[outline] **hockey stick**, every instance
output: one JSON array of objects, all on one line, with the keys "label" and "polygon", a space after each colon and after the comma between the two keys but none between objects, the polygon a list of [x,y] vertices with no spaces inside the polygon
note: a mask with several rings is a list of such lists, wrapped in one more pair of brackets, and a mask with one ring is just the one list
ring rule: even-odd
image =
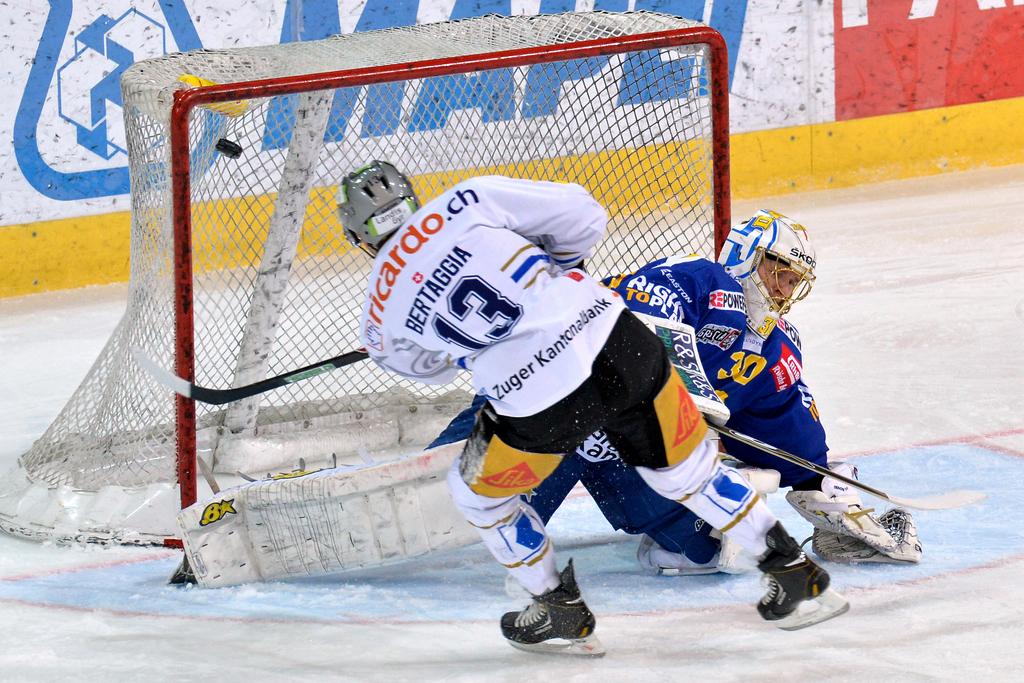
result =
[{"label": "hockey stick", "polygon": [[158,382],[180,395],[211,405],[220,405],[240,400],[350,365],[368,358],[368,354],[362,350],[356,350],[273,377],[250,384],[227,389],[216,389],[199,386],[177,376],[161,367],[137,347],[132,347],[132,353],[138,365],[144,369]]},{"label": "hockey stick", "polygon": [[957,508],[978,502],[986,498],[986,494],[980,491],[960,490],[922,498],[902,498],[893,496],[859,481],[845,476],[754,438],[724,426],[717,426],[709,421],[708,425],[712,430],[816,473],[825,477],[831,477],[863,492],[890,502],[897,506],[923,510],[936,510]]}]

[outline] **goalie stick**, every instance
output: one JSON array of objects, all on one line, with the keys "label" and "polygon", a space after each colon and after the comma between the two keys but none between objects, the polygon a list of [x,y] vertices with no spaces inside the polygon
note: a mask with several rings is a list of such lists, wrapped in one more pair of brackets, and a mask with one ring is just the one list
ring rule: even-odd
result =
[{"label": "goalie stick", "polygon": [[685,324],[645,315],[638,315],[661,338],[672,363],[682,377],[698,408],[704,413],[710,428],[719,433],[823,476],[831,477],[867,494],[886,500],[897,506],[925,510],[953,509],[978,502],[987,497],[983,492],[966,490],[953,491],[924,498],[903,498],[894,496],[854,479],[833,471],[764,442],[736,431],[724,425],[730,415],[728,409],[715,392],[707,379],[696,350],[695,330],[690,326]]},{"label": "goalie stick", "polygon": [[175,375],[161,367],[140,349],[132,346],[132,353],[138,365],[148,372],[155,380],[178,394],[207,404],[220,405],[250,397],[334,370],[366,359],[369,355],[363,350],[356,350],[279,375],[250,384],[226,389],[217,389],[200,386]]}]

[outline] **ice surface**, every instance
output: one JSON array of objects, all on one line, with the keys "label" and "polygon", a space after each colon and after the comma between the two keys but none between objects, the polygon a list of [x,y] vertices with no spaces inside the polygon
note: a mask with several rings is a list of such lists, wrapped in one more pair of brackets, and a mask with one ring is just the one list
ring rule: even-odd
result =
[{"label": "ice surface", "polygon": [[[809,227],[818,249],[818,286],[790,317],[800,330],[805,348],[805,376],[816,396],[834,457],[855,457],[864,481],[898,496],[925,496],[963,487],[987,491],[984,503],[959,510],[916,513],[926,556],[919,566],[833,567],[834,583],[853,603],[849,615],[803,631],[786,633],[760,622],[751,606],[760,592],[755,576],[654,577],[640,574],[634,559],[635,541],[608,528],[586,495],[575,495],[550,525],[562,561],[571,555],[609,655],[593,662],[516,652],[501,640],[496,622],[501,612],[522,605],[504,596],[501,571],[478,546],[431,557],[426,561],[331,578],[204,591],[165,585],[179,557],[172,551],[123,548],[58,548],[0,536],[0,679],[7,681],[235,680],[472,681],[774,680],[847,681],[1020,680],[1024,650],[1024,517],[1018,491],[1024,479],[1024,427],[1019,408],[1024,366],[1024,167],[1011,167],[749,202],[733,206],[737,218],[760,206],[786,212]],[[0,301],[0,471],[6,471],[56,415],[100,349],[123,310],[123,285]],[[797,536],[809,534],[808,528],[777,495],[771,504]]]}]

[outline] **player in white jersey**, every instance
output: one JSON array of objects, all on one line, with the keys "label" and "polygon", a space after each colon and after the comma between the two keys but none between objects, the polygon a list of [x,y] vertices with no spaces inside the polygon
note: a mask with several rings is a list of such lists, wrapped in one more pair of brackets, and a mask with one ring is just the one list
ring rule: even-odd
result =
[{"label": "player in white jersey", "polygon": [[525,649],[597,656],[605,651],[593,635],[595,619],[580,595],[571,562],[559,573],[552,545],[537,513],[518,495],[534,488],[589,434],[602,427],[623,458],[658,494],[686,505],[755,556],[767,577],[768,591],[757,607],[761,616],[784,628],[800,628],[843,613],[849,605],[829,587],[828,573],[807,559],[742,475],[720,463],[701,416],[669,362],[661,341],[627,310],[619,297],[586,274],[580,266],[604,234],[607,218],[604,210],[581,186],[489,176],[460,183],[421,207],[409,180],[389,163],[375,161],[345,177],[339,191],[339,211],[348,240],[374,255],[362,318],[361,340],[372,359],[385,369],[425,383],[447,383],[462,369],[470,371],[477,391],[488,399],[448,479],[454,501],[493,554],[534,597],[527,609],[502,616],[501,631],[512,645]]}]

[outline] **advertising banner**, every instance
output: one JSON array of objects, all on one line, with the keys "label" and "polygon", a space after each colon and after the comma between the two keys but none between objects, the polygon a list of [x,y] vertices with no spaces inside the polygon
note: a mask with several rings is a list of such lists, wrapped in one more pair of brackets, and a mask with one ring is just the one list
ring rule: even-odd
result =
[{"label": "advertising banner", "polygon": [[1024,0],[835,0],[835,25],[836,121],[1024,96]]},{"label": "advertising banner", "polygon": [[[176,51],[311,40],[334,34],[472,17],[490,13],[551,13],[577,10],[577,0],[542,0],[538,3],[501,0],[371,0],[357,4],[328,0],[278,0],[274,2],[188,2],[181,0],[50,0],[44,16],[37,12],[19,13],[10,23],[19,27],[18,36],[12,35],[21,54],[9,63],[20,101],[1,104],[7,148],[1,150],[0,180],[6,199],[0,211],[0,225],[128,209],[129,183],[127,165],[128,142],[124,138],[119,80],[125,69],[136,61]],[[712,23],[725,35],[734,69],[743,30],[747,0],[726,3],[707,0],[592,0],[579,9],[622,11],[631,9],[658,11]]]}]

